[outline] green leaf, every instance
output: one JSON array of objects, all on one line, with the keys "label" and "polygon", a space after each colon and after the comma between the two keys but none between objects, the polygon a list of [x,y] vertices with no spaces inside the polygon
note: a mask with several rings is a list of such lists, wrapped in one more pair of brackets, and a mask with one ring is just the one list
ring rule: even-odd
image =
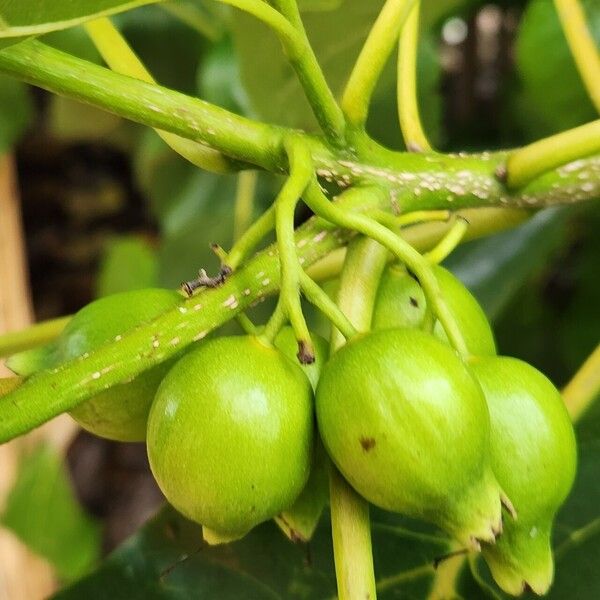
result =
[{"label": "green leaf", "polygon": [[75,498],[63,461],[53,448],[45,445],[39,445],[32,453],[24,457],[21,463],[17,480],[8,497],[6,506],[0,520],[2,525],[13,531],[30,548],[50,561],[61,578],[65,580],[72,580],[86,573],[97,560],[100,552],[100,534],[98,525],[85,514]]},{"label": "green leaf", "polygon": [[[516,64],[520,79],[521,89],[517,101],[516,114],[521,125],[531,140],[576,126],[597,118],[597,114],[585,90],[561,28],[552,0],[534,0],[529,2],[520,25],[516,46]],[[587,15],[588,26],[598,46],[600,44],[600,4],[595,0],[581,0]]]},{"label": "green leaf", "polygon": [[444,263],[465,283],[478,299],[490,319],[496,319],[528,279],[541,268],[564,241],[567,222],[568,209],[560,208],[552,208],[539,213],[524,224],[512,230],[465,244],[457,249]]},{"label": "green leaf", "polygon": [[142,289],[156,286],[158,281],[158,266],[155,252],[145,240],[132,236],[125,236],[111,240],[104,253],[98,276],[97,287],[97,296],[103,296],[131,290]]},{"label": "green leaf", "polygon": [[31,121],[33,114],[33,105],[26,85],[10,77],[4,75],[0,75],[0,155],[12,147],[17,141]]},{"label": "green leaf", "polygon": [[[105,561],[97,571],[56,596],[60,600],[107,597],[135,599],[150,598],[175,599],[192,598],[310,600],[335,597],[335,579],[329,525],[324,519],[310,544],[292,544],[271,521],[258,527],[242,540],[225,546],[210,547],[202,543],[200,527],[186,520],[170,508],[166,508]],[[373,535],[380,600],[395,598],[424,598],[432,581],[433,559],[447,551],[447,541],[442,538],[408,531],[399,525],[397,517],[374,511]]]},{"label": "green leaf", "polygon": [[[239,55],[242,80],[250,98],[253,109],[263,118],[271,122],[295,127],[314,128],[316,123],[295,74],[287,62],[277,38],[268,28],[251,17],[236,10],[233,15],[232,24],[235,45]],[[346,0],[332,4],[328,11],[323,4],[319,12],[306,12],[303,16],[309,38],[332,90],[339,97],[367,34],[383,4],[383,0]],[[439,114],[437,88],[439,81],[437,67],[426,47],[420,51],[419,88],[423,103],[421,107],[427,130],[436,133]],[[373,110],[377,124],[370,123],[376,133],[386,132],[397,121],[394,86],[395,78],[393,65],[391,60],[374,97]],[[423,7],[423,30],[426,31],[444,15],[471,3],[473,0],[429,0]],[[395,146],[399,142],[398,133]]]},{"label": "green leaf", "polygon": [[72,0],[68,2],[52,0],[19,1],[11,0],[0,0],[0,39],[9,37],[13,43],[27,36],[35,36],[75,26],[92,19],[129,10],[142,5],[156,2],[161,0]]}]

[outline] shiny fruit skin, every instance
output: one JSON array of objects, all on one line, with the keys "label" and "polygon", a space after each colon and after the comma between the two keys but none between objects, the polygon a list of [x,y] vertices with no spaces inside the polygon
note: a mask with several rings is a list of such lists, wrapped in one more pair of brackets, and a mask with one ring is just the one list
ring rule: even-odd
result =
[{"label": "shiny fruit skin", "polygon": [[[425,325],[427,305],[424,294],[418,283],[401,265],[391,265],[386,269],[380,284],[374,309],[372,325],[374,329],[405,327],[421,328]],[[492,356],[496,354],[496,348],[493,333],[488,320],[483,310],[469,290],[448,270],[438,265],[433,265],[432,269],[449,310],[462,332],[467,348],[471,354],[481,356]],[[436,320],[433,332],[436,337],[447,343],[447,336],[440,322]]]},{"label": "shiny fruit skin", "polygon": [[[179,304],[183,299],[180,294],[172,290],[151,288],[120,293],[100,298],[81,309],[67,325],[55,343],[51,358],[51,367],[76,358],[97,348],[142,323],[150,321]],[[130,382],[118,385],[96,395],[74,409],[69,413],[83,428],[101,437],[119,441],[144,441],[148,412],[159,384],[171,365],[171,361],[148,370]]]},{"label": "shiny fruit skin", "polygon": [[383,508],[433,522],[445,529],[466,546],[478,548],[478,540],[493,540],[501,528],[501,501],[503,494],[489,466],[489,415],[481,389],[470,373],[468,368],[454,351],[431,335],[414,329],[386,329],[359,336],[340,349],[325,366],[317,389],[316,404],[319,429],[328,453],[349,483],[369,501]]},{"label": "shiny fruit skin", "polygon": [[378,289],[372,317],[372,329],[376,330],[387,328],[422,328],[426,314],[426,301],[424,293],[417,280],[409,274],[404,266],[393,264],[387,267],[382,276]]},{"label": "shiny fruit skin", "polygon": [[559,392],[544,375],[523,361],[507,357],[473,358],[471,367],[483,390],[489,407],[491,423],[491,453],[492,467],[502,487],[510,497],[518,514],[518,520],[506,520],[503,534],[494,546],[484,546],[483,554],[498,584],[507,593],[518,595],[528,587],[538,594],[546,594],[554,577],[550,535],[554,516],[571,489],[576,471],[576,442],[572,425]]},{"label": "shiny fruit skin", "polygon": [[147,444],[150,465],[155,478],[168,501],[185,516],[203,525],[212,540],[227,541],[241,537],[256,525],[276,515],[295,501],[305,485],[309,474],[314,433],[313,396],[309,381],[300,368],[276,349],[253,336],[215,338],[203,343],[176,363],[159,387],[148,421]]}]

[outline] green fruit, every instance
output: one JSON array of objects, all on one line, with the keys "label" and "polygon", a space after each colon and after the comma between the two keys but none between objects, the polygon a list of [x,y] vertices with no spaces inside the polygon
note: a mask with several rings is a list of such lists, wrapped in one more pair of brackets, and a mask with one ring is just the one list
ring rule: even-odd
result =
[{"label": "green fruit", "polygon": [[[328,358],[329,350],[329,346],[326,340],[321,336],[311,332],[311,338],[315,356],[315,360],[312,364],[301,365],[298,363],[308,378],[314,391],[317,386],[321,371]],[[283,327],[275,338],[274,345],[285,355],[290,359],[297,362],[298,344],[292,327]]]},{"label": "green fruit", "polygon": [[[373,314],[373,329],[408,327],[422,328],[425,324],[427,308],[424,294],[417,281],[400,265],[390,265],[384,274],[379,287]],[[484,311],[470,292],[449,270],[435,264],[432,268],[450,312],[456,321],[463,335],[470,354],[481,356],[496,355],[496,350],[493,333]],[[447,336],[440,322],[435,320],[433,332],[439,339],[447,343]]]},{"label": "green fruit", "polygon": [[490,467],[489,454],[489,415],[482,391],[467,367],[454,351],[431,335],[414,329],[386,329],[358,337],[339,350],[324,367],[317,391],[316,404],[319,429],[328,453],[349,483],[369,501],[383,508],[436,523],[468,547],[479,548],[479,540],[492,542],[501,529],[501,500],[506,501]]},{"label": "green fruit", "polygon": [[508,520],[505,524],[504,533],[495,546],[484,546],[483,554],[498,585],[507,593],[518,595],[530,587],[536,594],[545,594],[550,587],[553,577],[553,561],[551,549],[551,531],[553,518],[572,487],[576,469],[576,443],[572,425],[559,392],[547,378],[533,367],[519,360],[505,357],[473,358],[472,371],[482,387],[489,407],[491,423],[491,455],[492,467],[500,483],[513,502],[518,515],[517,521]]},{"label": "green fruit", "polygon": [[[293,505],[285,510],[275,517],[276,523],[290,540],[306,542],[310,540],[317,526],[324,508],[328,500],[328,458],[320,440],[316,436],[310,475],[305,487]],[[315,361],[308,365],[300,365],[309,379],[314,390],[317,386],[321,371],[328,357],[329,350],[327,341],[318,334],[310,333],[315,353]],[[292,360],[297,361],[297,342],[292,327],[284,327],[277,336],[274,345]]]},{"label": "green fruit", "polygon": [[155,478],[168,501],[187,517],[204,525],[204,538],[212,544],[240,538],[257,524],[273,517],[294,503],[305,485],[309,474],[314,433],[313,397],[309,381],[300,368],[276,349],[251,336],[217,338],[204,343],[177,362],[162,382],[152,406],[148,422],[147,445],[150,465]]},{"label": "green fruit", "polygon": [[[115,294],[96,300],[79,311],[67,325],[54,344],[47,367],[51,368],[90,352],[142,323],[150,321],[179,304],[183,297],[175,291],[162,289],[146,289]],[[85,429],[101,437],[121,441],[144,441],[148,413],[159,384],[172,364],[172,360],[148,370],[130,382],[115,386],[98,394],[70,411],[70,415]]]}]

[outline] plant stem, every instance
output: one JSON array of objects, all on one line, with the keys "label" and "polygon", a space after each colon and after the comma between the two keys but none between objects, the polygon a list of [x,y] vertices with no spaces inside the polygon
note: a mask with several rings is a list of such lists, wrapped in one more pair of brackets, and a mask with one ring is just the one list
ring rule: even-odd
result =
[{"label": "plant stem", "polygon": [[388,58],[392,51],[402,27],[413,5],[416,0],[387,0],[376,20],[358,57],[343,94],[342,101],[342,109],[349,123],[355,127],[362,128],[366,122],[369,104],[376,84]]},{"label": "plant stem", "polygon": [[566,406],[571,418],[574,422],[578,421],[591,405],[600,395],[600,346],[599,344],[563,390],[562,395]]},{"label": "plant stem", "polygon": [[302,364],[309,364],[314,362],[314,352],[307,324],[303,314],[300,298],[300,274],[302,269],[297,257],[294,233],[294,215],[296,205],[313,175],[312,162],[310,152],[305,144],[294,142],[293,138],[285,142],[290,164],[290,176],[284,185],[275,202],[275,222],[280,261],[281,275],[280,300],[283,304],[295,334],[298,344],[298,358]]},{"label": "plant stem", "polygon": [[398,54],[397,73],[397,98],[399,122],[405,145],[408,150],[426,151],[432,148],[423,129],[419,113],[417,90],[417,63],[419,28],[420,0],[416,0],[400,33]]},{"label": "plant stem", "polygon": [[255,220],[234,245],[227,256],[227,265],[232,269],[236,269],[251,253],[255,251],[258,245],[275,226],[275,204],[273,204],[256,220]]},{"label": "plant stem", "polygon": [[25,329],[0,335],[0,357],[8,356],[12,354],[43,345],[55,339],[60,333],[71,318],[70,316],[59,318],[42,322],[31,326]]},{"label": "plant stem", "polygon": [[272,28],[278,35],[286,51],[291,64],[298,77],[313,111],[326,137],[336,145],[340,145],[344,135],[345,123],[343,115],[328,85],[304,30],[295,3],[285,3],[286,12],[292,15],[293,24],[281,14],[267,4],[253,0],[217,0],[223,3],[233,6],[251,14]]},{"label": "plant stem", "polygon": [[[241,162],[235,166],[241,168],[253,165],[279,174],[287,170],[287,161],[283,147],[283,139],[292,132],[286,128],[262,124],[169,89],[127,77],[48,47],[34,40],[27,40],[0,51],[0,71],[64,96],[79,100],[148,126],[169,131],[183,137],[200,141]],[[318,174],[345,187],[356,185],[378,185],[388,190],[396,212],[404,213],[417,210],[501,206],[539,208],[556,204],[589,200],[600,198],[600,155],[579,160],[567,167],[545,173],[518,191],[510,192],[494,177],[494,170],[505,161],[506,153],[500,152],[475,155],[454,155],[419,153],[400,153],[387,150],[370,142],[367,153],[351,160],[345,153],[336,154],[319,138],[306,135],[305,140],[310,146]]]},{"label": "plant stem", "polygon": [[257,179],[257,175],[256,171],[244,171],[238,174],[238,182],[234,207],[234,216],[233,235],[235,240],[239,240],[253,222],[254,204]]},{"label": "plant stem", "polygon": [[[114,71],[150,83],[155,83],[154,79],[117,29],[107,17],[87,22],[84,26],[92,41],[106,63]],[[157,134],[176,152],[196,166],[212,172],[221,173],[231,172],[234,168],[230,161],[219,152],[207,146],[162,130],[156,130]]]},{"label": "plant stem", "polygon": [[582,4],[577,0],[553,0],[569,47],[589,96],[600,114],[600,53],[596,47],[595,42],[587,25],[585,13]]},{"label": "plant stem", "polygon": [[36,40],[27,40],[0,51],[0,70],[29,82],[78,100],[84,101],[124,117],[201,142],[235,159],[276,171],[283,159],[282,148],[283,129],[261,123],[245,118],[201,100],[117,73],[49,47]]},{"label": "plant stem", "polygon": [[323,290],[302,270],[300,276],[300,280],[301,288],[307,300],[321,311],[341,333],[347,340],[356,335],[357,331],[345,315],[339,308]]},{"label": "plant stem", "polygon": [[[368,502],[356,493],[332,464],[330,471],[330,500],[333,544],[339,600],[351,600],[376,599],[376,591],[372,552]],[[367,331],[370,327],[374,303],[380,278],[386,263],[387,251],[376,242],[367,238],[357,238],[350,243],[341,276],[337,304],[359,331]],[[332,331],[330,350],[334,351],[345,343],[338,331]]]},{"label": "plant stem", "polygon": [[512,188],[520,187],[547,171],[570,162],[600,152],[600,119],[575,128],[546,138],[514,151],[509,154],[506,161],[507,185]]},{"label": "plant stem", "polygon": [[424,255],[426,259],[435,264],[441,263],[445,258],[451,254],[454,249],[458,246],[464,237],[468,229],[469,224],[467,220],[458,216],[457,218],[446,235],[440,240],[436,246]]},{"label": "plant stem", "polygon": [[339,226],[357,231],[377,241],[389,250],[411,270],[418,279],[424,291],[428,301],[443,327],[453,347],[463,356],[468,356],[468,351],[462,335],[458,326],[444,299],[436,279],[427,260],[405,241],[372,219],[362,214],[354,213],[341,209],[326,198],[315,181],[307,189],[305,196],[306,203],[316,214]]}]

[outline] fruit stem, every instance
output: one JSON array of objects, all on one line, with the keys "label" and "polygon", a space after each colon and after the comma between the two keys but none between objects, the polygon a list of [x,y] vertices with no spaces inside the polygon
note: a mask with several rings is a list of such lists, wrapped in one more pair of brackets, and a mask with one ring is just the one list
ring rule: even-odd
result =
[{"label": "fruit stem", "polygon": [[562,391],[562,395],[569,414],[573,422],[577,422],[591,405],[596,398],[600,396],[600,344],[599,344]]},{"label": "fruit stem", "polygon": [[600,151],[600,119],[545,138],[509,153],[506,162],[506,183],[511,188],[521,187],[545,172],[578,159],[586,157]]},{"label": "fruit stem", "polygon": [[460,244],[468,229],[469,224],[467,220],[458,216],[448,232],[432,250],[424,254],[425,258],[434,264],[439,264]]},{"label": "fruit stem", "polygon": [[371,30],[354,66],[342,97],[342,108],[349,124],[361,129],[366,121],[370,100],[380,75],[393,49],[401,29],[415,0],[387,0],[377,18]]},{"label": "fruit stem", "polygon": [[432,149],[428,139],[423,129],[419,113],[417,93],[417,58],[419,27],[420,0],[417,0],[413,6],[403,27],[400,36],[398,52],[397,75],[397,98],[399,122],[406,148],[410,151],[428,151]]},{"label": "fruit stem", "polygon": [[234,228],[233,236],[236,241],[243,235],[251,224],[254,211],[256,183],[258,178],[256,171],[241,171],[237,177],[237,187],[234,208]]},{"label": "fruit stem", "polygon": [[358,333],[352,324],[346,316],[324,291],[303,271],[301,271],[300,280],[301,288],[307,300],[321,311],[347,340],[351,338]]},{"label": "fruit stem", "polygon": [[0,336],[0,357],[3,357],[42,345],[52,341],[57,337],[71,318],[71,316],[68,316],[45,321],[22,330],[7,333]]},{"label": "fruit stem", "polygon": [[388,249],[411,270],[418,279],[424,291],[428,301],[442,325],[453,347],[463,356],[469,355],[463,336],[442,295],[436,278],[428,261],[407,242],[374,220],[362,214],[347,211],[330,202],[321,190],[317,183],[314,179],[306,190],[304,198],[308,206],[319,216],[341,227],[357,231],[375,240]]},{"label": "fruit stem", "polygon": [[275,226],[275,206],[273,203],[241,236],[233,246],[227,256],[227,266],[234,270],[253,252],[255,251],[258,245]]},{"label": "fruit stem", "polygon": [[[330,500],[334,553],[339,600],[362,600],[366,598],[376,600],[376,591],[372,552],[368,502],[355,492],[332,465],[330,471]],[[387,251],[382,246],[370,239],[361,237],[353,240],[349,245],[340,280],[338,295],[338,306],[349,318],[357,329],[367,331],[370,327],[374,303],[380,278],[386,263]],[[331,348],[332,353],[345,343],[338,331],[332,331]]]},{"label": "fruit stem", "polygon": [[[155,80],[118,30],[106,16],[84,24],[84,28],[98,51],[112,71],[154,84]],[[162,130],[154,129],[157,133],[169,147],[191,163],[206,170],[218,173],[227,173],[233,170],[231,162],[219,152],[207,146]]]},{"label": "fruit stem", "polygon": [[296,204],[313,176],[313,170],[311,154],[306,144],[294,142],[294,138],[290,138],[285,142],[290,164],[290,175],[275,201],[275,224],[280,261],[280,302],[282,303],[294,331],[299,347],[298,358],[302,364],[309,364],[314,362],[314,351],[307,324],[302,311],[300,296],[300,278],[302,270],[296,250],[295,240],[294,217]]},{"label": "fruit stem", "polygon": [[600,53],[597,49],[589,27],[587,26],[585,13],[582,4],[577,0],[554,0],[559,19],[570,50],[588,94],[599,113],[600,111]]}]

